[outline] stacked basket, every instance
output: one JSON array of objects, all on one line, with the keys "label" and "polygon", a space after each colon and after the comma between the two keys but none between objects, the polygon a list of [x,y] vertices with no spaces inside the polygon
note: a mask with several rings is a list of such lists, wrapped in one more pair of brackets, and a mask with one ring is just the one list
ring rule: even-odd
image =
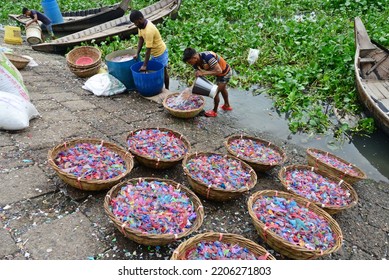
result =
[{"label": "stacked basket", "polygon": [[98,48],[90,46],[80,46],[82,47],[77,47],[70,51],[66,56],[68,68],[70,69],[70,71],[79,77],[84,78],[92,76],[98,73],[100,69],[102,60],[101,57],[101,52]]}]

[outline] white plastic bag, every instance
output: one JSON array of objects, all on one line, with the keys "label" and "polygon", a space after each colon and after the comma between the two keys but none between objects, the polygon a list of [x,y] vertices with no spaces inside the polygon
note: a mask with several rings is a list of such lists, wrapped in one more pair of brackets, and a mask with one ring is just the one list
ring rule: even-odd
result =
[{"label": "white plastic bag", "polygon": [[17,95],[7,92],[0,91],[0,129],[9,130],[18,130],[23,129],[29,127],[29,121],[34,118],[39,116],[39,114],[35,107],[32,103]]},{"label": "white plastic bag", "polygon": [[97,74],[89,78],[82,87],[84,89],[90,91],[97,96],[110,96],[124,92],[126,89],[125,85],[123,83],[113,76],[107,73],[100,73],[102,74]]},{"label": "white plastic bag", "polygon": [[16,68],[8,59],[4,54],[5,53],[0,52],[0,91],[8,92],[16,95],[20,96],[29,101],[30,100],[27,89],[24,84],[22,77],[20,73]]},{"label": "white plastic bag", "polygon": [[253,64],[257,61],[259,54],[259,50],[257,49],[252,49],[250,48],[247,60],[251,66]]}]

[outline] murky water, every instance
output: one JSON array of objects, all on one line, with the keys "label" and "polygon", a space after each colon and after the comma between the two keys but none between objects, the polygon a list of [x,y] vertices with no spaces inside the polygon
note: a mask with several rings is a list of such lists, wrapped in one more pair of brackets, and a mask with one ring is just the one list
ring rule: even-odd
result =
[{"label": "murky water", "polygon": [[[269,133],[289,142],[302,146],[306,148],[311,147],[329,151],[334,154],[354,164],[360,168],[373,180],[389,182],[389,137],[380,130],[368,137],[357,136],[350,142],[344,143],[336,142],[331,136],[324,136],[301,134],[291,135],[285,116],[279,115],[272,105],[272,100],[265,95],[253,96],[251,92],[242,91],[234,89],[229,89],[230,102],[234,110],[227,113],[241,126],[254,131]],[[183,90],[187,85],[180,85],[177,81],[171,80],[171,89]],[[212,99],[206,97],[206,110],[210,109],[214,106]]]}]

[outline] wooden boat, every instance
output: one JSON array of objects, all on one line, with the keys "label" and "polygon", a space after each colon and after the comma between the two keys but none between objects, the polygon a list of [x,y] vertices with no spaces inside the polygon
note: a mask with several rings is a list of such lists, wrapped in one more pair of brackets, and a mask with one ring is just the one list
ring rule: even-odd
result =
[{"label": "wooden boat", "polygon": [[356,81],[356,84],[360,99],[375,120],[378,125],[382,128],[385,133],[389,135],[389,50],[377,43],[370,40],[364,25],[359,17],[354,18],[354,25],[356,52],[354,61]]},{"label": "wooden boat", "polygon": [[[138,31],[137,27],[130,20],[130,15],[125,15],[119,18],[66,36],[57,39],[47,43],[37,44],[32,46],[33,49],[39,51],[53,53],[65,53],[68,49],[81,44],[82,43],[89,43],[92,41],[95,43],[99,43],[110,37],[117,36],[121,38],[127,38],[132,34],[136,34]],[[181,4],[181,0],[162,0],[140,10],[143,14],[145,18],[155,23],[161,22],[164,17],[168,16],[175,17],[176,14]]]},{"label": "wooden boat", "polygon": [[[130,0],[122,0],[121,3],[115,4],[115,5],[92,9],[76,11],[66,12],[62,13],[63,18],[65,22],[51,25],[54,33],[71,33],[83,30],[106,22],[115,19],[122,17],[128,9]],[[10,14],[8,17],[15,20],[22,24],[25,24],[31,20],[31,18],[21,15]]]}]

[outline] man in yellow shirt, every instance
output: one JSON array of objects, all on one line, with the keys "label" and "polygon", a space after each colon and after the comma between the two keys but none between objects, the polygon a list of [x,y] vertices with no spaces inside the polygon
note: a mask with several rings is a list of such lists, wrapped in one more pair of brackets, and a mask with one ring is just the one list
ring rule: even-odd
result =
[{"label": "man in yellow shirt", "polygon": [[158,29],[156,27],[151,21],[145,19],[142,13],[137,10],[133,10],[130,15],[130,19],[138,28],[138,33],[139,37],[138,42],[137,53],[135,58],[139,57],[139,54],[142,49],[144,42],[146,47],[144,62],[139,71],[147,71],[147,65],[150,59],[150,56],[152,56],[151,60],[156,61],[160,63],[164,66],[164,80],[165,88],[168,89],[169,87],[169,78],[167,69],[168,63],[168,50],[165,43],[162,39]]}]

